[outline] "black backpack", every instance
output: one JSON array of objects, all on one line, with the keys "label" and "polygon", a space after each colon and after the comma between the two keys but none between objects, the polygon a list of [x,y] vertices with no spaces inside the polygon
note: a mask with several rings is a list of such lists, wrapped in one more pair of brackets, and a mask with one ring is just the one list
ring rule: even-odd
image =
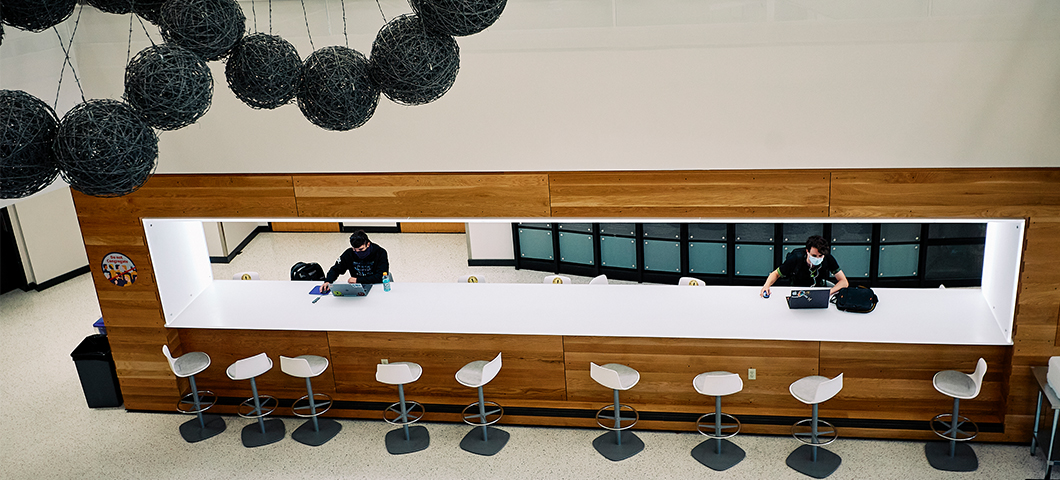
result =
[{"label": "black backpack", "polygon": [[878,298],[875,294],[872,289],[864,286],[850,287],[840,289],[831,299],[838,309],[844,311],[858,313],[868,313],[874,310],[878,302]]},{"label": "black backpack", "polygon": [[325,280],[325,273],[322,268],[318,263],[311,263],[297,262],[291,269],[290,277],[292,281],[298,281],[302,280],[311,281],[321,281]]}]

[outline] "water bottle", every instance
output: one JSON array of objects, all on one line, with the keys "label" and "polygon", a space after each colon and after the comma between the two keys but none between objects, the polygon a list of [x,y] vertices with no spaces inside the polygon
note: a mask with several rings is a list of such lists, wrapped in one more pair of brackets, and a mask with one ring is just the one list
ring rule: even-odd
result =
[{"label": "water bottle", "polygon": [[382,280],[383,286],[384,291],[388,292],[391,290],[391,286],[390,282],[391,282],[390,276],[388,272],[384,272]]}]

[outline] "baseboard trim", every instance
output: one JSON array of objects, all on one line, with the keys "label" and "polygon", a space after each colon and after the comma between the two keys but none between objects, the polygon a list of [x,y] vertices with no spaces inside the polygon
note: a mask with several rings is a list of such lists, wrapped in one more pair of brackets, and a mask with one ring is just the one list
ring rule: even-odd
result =
[{"label": "baseboard trim", "polygon": [[468,259],[468,267],[491,267],[495,266],[500,267],[515,267],[515,259],[508,260],[504,259]]},{"label": "baseboard trim", "polygon": [[59,284],[66,281],[77,277],[86,273],[90,273],[90,267],[86,265],[66,273],[41,283],[40,284],[32,283],[27,284],[23,289],[25,291],[34,290],[38,292]]},{"label": "baseboard trim", "polygon": [[210,263],[215,264],[226,264],[231,262],[260,232],[271,232],[272,230],[271,226],[263,226],[259,225],[234,249],[226,256],[210,256]]}]

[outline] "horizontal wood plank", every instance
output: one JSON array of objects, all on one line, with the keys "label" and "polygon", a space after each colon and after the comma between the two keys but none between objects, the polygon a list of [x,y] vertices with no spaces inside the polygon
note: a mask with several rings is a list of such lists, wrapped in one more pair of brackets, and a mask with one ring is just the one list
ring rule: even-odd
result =
[{"label": "horizontal wood plank", "polygon": [[362,218],[385,217],[544,217],[549,215],[547,176],[543,174],[420,174],[385,175],[368,174],[364,175],[298,175],[294,177],[295,192],[298,200],[298,215],[304,217],[357,217]]},{"label": "horizontal wood plank", "polygon": [[813,170],[776,170],[769,171],[601,172],[563,172],[549,174],[551,214],[557,217],[698,217],[815,217],[828,215],[828,172]]}]

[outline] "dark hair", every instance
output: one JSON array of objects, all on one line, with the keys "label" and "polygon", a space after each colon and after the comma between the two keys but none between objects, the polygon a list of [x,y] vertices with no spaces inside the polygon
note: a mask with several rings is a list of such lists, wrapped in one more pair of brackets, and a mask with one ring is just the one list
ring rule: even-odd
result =
[{"label": "dark hair", "polygon": [[808,251],[812,248],[816,248],[818,252],[824,254],[828,253],[828,242],[821,236],[817,235],[813,235],[808,238],[806,242],[806,250]]},{"label": "dark hair", "polygon": [[353,248],[359,248],[369,243],[370,241],[366,233],[362,230],[358,230],[352,234],[349,239],[350,243]]}]

